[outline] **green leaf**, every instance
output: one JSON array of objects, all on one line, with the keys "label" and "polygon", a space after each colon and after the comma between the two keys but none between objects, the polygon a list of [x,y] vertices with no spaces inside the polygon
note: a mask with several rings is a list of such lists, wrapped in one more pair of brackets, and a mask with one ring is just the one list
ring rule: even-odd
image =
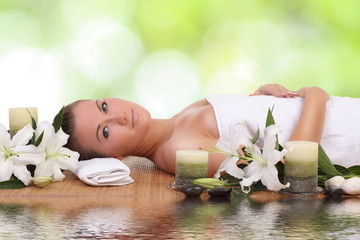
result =
[{"label": "green leaf", "polygon": [[359,175],[360,175],[360,166],[359,165],[355,165],[350,167],[349,166],[348,171],[351,172],[352,174]]},{"label": "green leaf", "polygon": [[54,119],[53,125],[55,130],[55,134],[61,127],[63,119],[64,107],[64,105],[57,114]]},{"label": "green leaf", "polygon": [[0,182],[0,189],[18,189],[26,187],[19,179],[13,179],[15,180],[11,180]]},{"label": "green leaf", "polygon": [[351,173],[347,168],[343,166],[337,165],[334,164],[335,169],[339,172],[342,174],[340,175],[350,175]]},{"label": "green leaf", "polygon": [[26,167],[27,169],[30,173],[32,177],[34,177],[34,173],[36,168],[36,165],[27,165]]},{"label": "green leaf", "polygon": [[276,135],[276,140],[275,149],[279,151],[282,151],[283,149],[283,148],[279,143],[278,139],[278,135]]},{"label": "green leaf", "polygon": [[[34,119],[31,113],[27,108],[26,110],[29,114],[31,118],[31,125],[34,130],[36,130],[37,126],[36,120]],[[30,144],[34,144],[35,140],[35,132],[29,142]]]},{"label": "green leaf", "polygon": [[29,114],[30,115],[32,124],[31,124],[33,129],[35,130],[37,126],[36,123],[36,121],[33,117],[31,113],[27,108],[26,110]]},{"label": "green leaf", "polygon": [[320,144],[319,143],[318,152],[318,163],[320,171],[321,171],[327,175],[333,175],[331,176],[341,175],[341,174],[334,166],[328,157]]},{"label": "green leaf", "polygon": [[32,144],[36,147],[39,146],[43,138],[44,132],[45,131],[43,131],[36,141],[37,142],[35,142]]},{"label": "green leaf", "polygon": [[284,163],[280,161],[275,165],[277,170],[278,170],[278,174],[279,178],[283,178],[284,176]]},{"label": "green leaf", "polygon": [[272,109],[269,108],[268,111],[266,121],[266,126],[264,127],[267,127],[271,125],[274,125],[275,123],[274,116],[273,118],[272,112],[274,108],[274,105]]}]

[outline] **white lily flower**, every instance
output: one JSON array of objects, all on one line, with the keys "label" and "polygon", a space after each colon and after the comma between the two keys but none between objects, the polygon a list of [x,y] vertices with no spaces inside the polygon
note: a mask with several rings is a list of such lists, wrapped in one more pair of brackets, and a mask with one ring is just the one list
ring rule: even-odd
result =
[{"label": "white lily flower", "polygon": [[79,153],[75,152],[63,147],[66,143],[69,136],[63,132],[61,128],[55,133],[53,125],[46,121],[42,121],[44,122],[39,123],[35,132],[36,140],[44,131],[43,139],[38,147],[44,151],[46,155],[45,159],[39,164],[36,166],[35,173],[35,177],[40,176],[45,176],[52,177],[54,181],[61,181],[65,176],[60,169],[74,171],[77,166],[79,155]]},{"label": "white lily flower", "polygon": [[19,179],[26,185],[30,183],[32,178],[30,173],[27,169],[26,165],[35,165],[41,162],[45,158],[45,154],[38,148],[33,145],[26,145],[32,137],[34,131],[30,125],[30,124],[27,125],[20,130],[11,138],[4,125],[0,124],[0,181],[4,181],[9,180],[12,174],[13,174]]},{"label": "white lily flower", "polygon": [[[239,136],[237,127],[245,128],[243,130],[249,131],[248,130],[245,123],[235,123],[230,125],[229,130],[229,139],[225,139],[221,137],[215,147],[220,150],[224,153],[226,153],[227,157],[221,164],[217,171],[214,175],[214,178],[219,178],[222,171],[226,171],[229,174],[239,179],[244,178],[245,174],[243,170],[237,166],[237,161],[239,160],[238,155],[238,150],[241,145],[248,147],[252,145],[251,140],[249,137],[242,135]],[[239,131],[242,132],[244,131]]]},{"label": "white lily flower", "polygon": [[262,153],[259,147],[253,144],[253,148],[249,150],[254,160],[246,167],[244,169],[246,176],[240,183],[242,190],[246,193],[250,191],[250,186],[255,182],[261,180],[262,184],[267,187],[268,190],[276,191],[290,186],[289,182],[285,185],[281,184],[278,178],[278,171],[275,166],[276,163],[282,159],[285,155],[287,151],[284,148],[281,152],[275,149],[276,140],[276,136],[281,130],[275,125],[270,125],[265,129],[265,133],[264,146]]}]

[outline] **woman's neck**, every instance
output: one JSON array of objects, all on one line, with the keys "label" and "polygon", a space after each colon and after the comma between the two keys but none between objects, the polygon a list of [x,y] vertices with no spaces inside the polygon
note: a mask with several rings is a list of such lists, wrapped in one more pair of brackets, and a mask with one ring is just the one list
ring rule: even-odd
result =
[{"label": "woman's neck", "polygon": [[169,139],[172,134],[172,132],[174,128],[174,123],[173,119],[151,119],[149,130],[144,139],[141,146],[139,146],[138,151],[133,155],[139,156],[146,157],[150,159],[154,156],[157,150],[165,141]]}]

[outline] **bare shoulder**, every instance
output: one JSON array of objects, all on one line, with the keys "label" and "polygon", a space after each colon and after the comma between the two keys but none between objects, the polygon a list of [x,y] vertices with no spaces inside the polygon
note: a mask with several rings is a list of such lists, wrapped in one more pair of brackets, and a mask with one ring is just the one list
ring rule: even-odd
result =
[{"label": "bare shoulder", "polygon": [[[219,137],[216,120],[212,107],[206,99],[203,99],[194,103],[175,116],[173,117],[174,125],[171,135],[159,146],[153,159],[160,169],[173,174],[175,173],[176,157],[176,151],[181,150],[198,150],[202,148],[210,148],[215,146]],[[210,161],[215,158],[210,155]],[[219,161],[215,161],[217,166]]]},{"label": "bare shoulder", "polygon": [[197,108],[207,106],[211,104],[205,99],[201,99],[201,100],[195,102],[190,105],[183,110],[184,111],[188,111],[186,110]]}]

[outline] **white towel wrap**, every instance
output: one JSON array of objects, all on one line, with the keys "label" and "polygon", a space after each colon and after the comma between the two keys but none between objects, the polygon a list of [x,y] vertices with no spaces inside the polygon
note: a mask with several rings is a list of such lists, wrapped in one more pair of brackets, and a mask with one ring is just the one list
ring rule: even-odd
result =
[{"label": "white towel wrap", "polygon": [[86,160],[78,162],[78,166],[74,173],[79,179],[87,184],[94,186],[117,186],[129,184],[135,181],[130,177],[130,168],[125,164],[121,161],[115,158],[96,158],[92,159]]},{"label": "white towel wrap", "polygon": [[[220,136],[224,138],[228,137],[230,124],[234,122],[245,122],[253,135],[260,127],[260,134],[259,145],[262,146],[263,142],[263,130],[265,126],[266,117],[268,109],[274,108],[273,114],[276,124],[283,130],[279,135],[279,141],[282,146],[288,141],[299,118],[304,100],[300,97],[292,98],[278,98],[271,96],[252,96],[252,97],[228,94],[226,95],[212,95],[206,98],[213,107],[215,112]],[[331,96],[327,104],[326,117],[321,141],[320,143],[333,163],[348,167],[354,165],[360,165],[360,98],[338,97]],[[238,132],[240,136],[246,133]]]}]

